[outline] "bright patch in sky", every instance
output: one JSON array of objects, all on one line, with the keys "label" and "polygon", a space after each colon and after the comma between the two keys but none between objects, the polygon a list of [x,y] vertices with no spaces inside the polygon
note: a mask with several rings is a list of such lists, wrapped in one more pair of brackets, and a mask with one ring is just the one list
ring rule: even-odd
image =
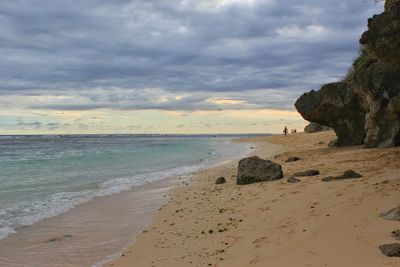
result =
[{"label": "bright patch in sky", "polygon": [[312,25],[308,25],[303,28],[297,25],[286,26],[282,28],[277,29],[276,31],[278,35],[284,37],[288,38],[303,39],[315,38],[322,37],[326,37],[329,33],[329,29],[328,29],[321,25],[317,25],[313,24]]}]

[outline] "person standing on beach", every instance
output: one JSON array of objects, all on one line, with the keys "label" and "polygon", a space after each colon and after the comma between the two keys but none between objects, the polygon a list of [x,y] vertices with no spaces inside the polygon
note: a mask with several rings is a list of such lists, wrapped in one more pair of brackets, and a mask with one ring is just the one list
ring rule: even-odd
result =
[{"label": "person standing on beach", "polygon": [[288,130],[286,126],[285,125],[283,132],[285,135],[286,136],[287,136]]}]

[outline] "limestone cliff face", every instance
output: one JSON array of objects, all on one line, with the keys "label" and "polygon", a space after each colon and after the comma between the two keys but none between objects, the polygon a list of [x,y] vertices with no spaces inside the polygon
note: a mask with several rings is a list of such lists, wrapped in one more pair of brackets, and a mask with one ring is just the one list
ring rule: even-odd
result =
[{"label": "limestone cliff face", "polygon": [[318,91],[312,91],[303,95],[296,101],[295,106],[298,111],[306,120],[328,126],[334,129],[338,137],[337,146],[359,145],[363,144],[367,147],[387,147],[400,145],[400,0],[387,0],[385,6],[385,12],[368,20],[368,30],[362,36],[360,42],[364,47],[360,56],[353,65],[353,70],[344,81],[325,85]]}]

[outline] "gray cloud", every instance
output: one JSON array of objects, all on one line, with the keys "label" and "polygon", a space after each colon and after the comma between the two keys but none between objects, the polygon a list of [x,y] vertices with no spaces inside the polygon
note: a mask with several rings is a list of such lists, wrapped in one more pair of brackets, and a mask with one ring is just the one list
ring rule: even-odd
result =
[{"label": "gray cloud", "polygon": [[[79,96],[81,100],[43,104],[35,104],[33,108],[72,110],[85,110],[101,108],[126,109],[180,109],[187,110],[228,108],[232,106],[209,103],[207,99],[216,97],[243,100],[248,104],[235,105],[236,108],[292,108],[292,103],[301,92],[318,87],[322,83],[333,81],[343,75],[357,53],[359,35],[366,28],[366,18],[380,11],[383,7],[373,5],[372,1],[352,0],[337,1],[323,0],[307,0],[301,1],[277,0],[254,1],[253,5],[238,2],[223,6],[216,6],[217,1],[202,1],[192,0],[180,1],[166,0],[154,1],[104,0],[100,1],[90,0],[75,1],[59,0],[16,0],[0,2],[0,91],[0,95],[38,95],[42,94]],[[168,101],[155,101],[161,94],[167,95]],[[180,99],[173,99],[174,95],[185,95]]]},{"label": "gray cloud", "polygon": [[22,129],[40,129],[42,127],[42,123],[38,121],[25,122],[25,121],[20,118],[19,118],[16,123],[17,126]]}]

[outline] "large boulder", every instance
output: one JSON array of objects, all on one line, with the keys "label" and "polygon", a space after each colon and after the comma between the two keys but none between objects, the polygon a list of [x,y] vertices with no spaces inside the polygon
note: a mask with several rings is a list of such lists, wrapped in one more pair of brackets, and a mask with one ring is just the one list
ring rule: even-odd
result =
[{"label": "large boulder", "polygon": [[388,147],[400,145],[400,27],[400,0],[387,0],[385,6],[385,12],[370,19],[368,23],[369,30],[363,34],[360,41],[363,46],[360,56],[353,64],[353,69],[343,81],[324,85],[317,91],[313,90],[303,95],[296,101],[295,106],[298,111],[306,120],[334,128],[338,138],[335,145],[340,146],[359,145],[363,144],[367,147]]},{"label": "large boulder", "polygon": [[304,132],[309,133],[314,133],[323,131],[330,130],[330,128],[326,126],[313,122],[311,122],[304,128]]},{"label": "large boulder", "polygon": [[260,182],[277,180],[283,178],[282,166],[269,160],[265,160],[260,158],[256,156],[252,156],[254,157],[245,158],[239,161],[237,177],[237,184],[242,185]]}]

